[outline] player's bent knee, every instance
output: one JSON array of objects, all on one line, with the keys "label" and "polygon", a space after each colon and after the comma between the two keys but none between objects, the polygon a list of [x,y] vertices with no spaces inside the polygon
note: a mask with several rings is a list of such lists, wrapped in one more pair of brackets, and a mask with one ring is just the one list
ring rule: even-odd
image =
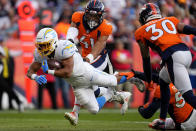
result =
[{"label": "player's bent knee", "polygon": [[89,112],[95,115],[96,114],[99,112],[99,108],[92,108],[87,110],[89,111]]},{"label": "player's bent knee", "polygon": [[81,106],[82,105],[86,105],[89,101],[88,95],[87,97],[85,94],[84,94],[80,92],[74,92],[75,95],[77,99]]},{"label": "player's bent knee", "polygon": [[95,104],[90,103],[92,104],[89,103],[89,104],[85,106],[88,110],[89,112],[93,114],[97,114],[99,112],[99,108],[98,104],[94,103]]}]

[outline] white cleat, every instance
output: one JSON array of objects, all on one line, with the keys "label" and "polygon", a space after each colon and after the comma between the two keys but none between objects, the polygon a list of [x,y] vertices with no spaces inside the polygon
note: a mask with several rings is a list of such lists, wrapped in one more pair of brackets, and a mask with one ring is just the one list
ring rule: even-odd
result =
[{"label": "white cleat", "polygon": [[123,116],[126,112],[128,108],[129,104],[130,96],[131,98],[131,93],[129,92],[117,92],[117,94],[120,94],[123,99],[124,103],[122,105],[121,109],[121,113]]},{"label": "white cleat", "polygon": [[76,126],[78,122],[78,117],[76,113],[74,112],[65,112],[64,117],[66,119],[70,122],[71,125]]},{"label": "white cleat", "polygon": [[109,101],[110,102],[115,101],[120,103],[121,104],[125,103],[124,102],[123,96],[119,93],[115,92],[112,97]]}]

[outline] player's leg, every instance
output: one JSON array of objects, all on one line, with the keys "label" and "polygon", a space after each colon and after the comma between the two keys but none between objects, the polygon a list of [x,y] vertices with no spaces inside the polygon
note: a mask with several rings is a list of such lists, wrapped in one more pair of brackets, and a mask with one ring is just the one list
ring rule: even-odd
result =
[{"label": "player's leg", "polygon": [[78,118],[80,109],[81,106],[80,106],[79,102],[75,96],[75,99],[74,106],[72,112],[65,112],[64,116],[68,121],[69,119],[70,124],[76,126],[78,122]]},{"label": "player's leg", "polygon": [[[111,88],[107,88],[109,89],[113,88],[113,86],[117,86],[117,78],[113,75],[108,74],[104,72],[94,69],[92,69],[92,77],[93,75],[91,82],[97,85],[99,85],[111,87]],[[121,112],[123,114],[125,113],[128,107],[128,102],[130,98],[131,94],[132,93],[126,92],[118,92],[116,96],[117,97],[117,101],[120,102],[119,99],[121,96],[121,101],[122,99],[124,104],[122,105]],[[107,96],[106,95],[109,95],[109,93],[106,93],[105,96],[106,98]],[[112,96],[108,96],[110,99],[111,97]]]},{"label": "player's leg", "polygon": [[[165,128],[167,130],[176,129],[175,125],[175,121],[174,123],[173,119],[169,118],[166,118],[164,130]],[[152,121],[154,122],[149,123],[149,127],[151,128],[155,128],[155,124],[159,121],[159,119],[155,119],[155,120]]]},{"label": "player's leg", "polygon": [[166,119],[167,114],[169,105],[170,96],[169,83],[171,82],[166,66],[164,66],[161,70],[159,74],[160,82],[161,98],[160,114],[160,117],[162,120]]},{"label": "player's leg", "polygon": [[88,111],[92,113],[92,114],[96,114],[99,110],[100,109],[102,108],[106,101],[110,99],[112,97],[112,92],[108,92],[108,94],[110,93],[111,95],[98,97],[96,100],[94,93],[94,92],[92,88],[81,88],[74,90],[74,93],[79,103],[83,106],[88,109]]},{"label": "player's leg", "polygon": [[183,123],[181,123],[181,128],[184,130],[195,130],[196,128],[196,110],[194,109],[191,115],[187,121]]},{"label": "player's leg", "polygon": [[74,94],[76,98],[75,101],[75,105],[72,112],[68,113],[66,111],[65,116],[65,118],[69,120],[72,125],[77,125],[78,121],[78,114],[80,109],[80,105],[83,106],[88,109],[88,111],[92,113],[92,114],[96,114],[104,105],[110,98],[111,100],[112,94],[112,92],[107,91],[109,92],[107,93],[111,95],[107,95],[96,98],[98,99],[96,100],[93,89],[91,88],[83,87],[79,87],[81,88],[74,89]]},{"label": "player's leg", "polygon": [[102,96],[102,95],[107,93],[108,88],[104,87],[98,87],[97,85],[93,85],[92,87],[94,91],[95,97],[97,97]]},{"label": "player's leg", "polygon": [[[121,106],[127,106],[122,109],[126,110],[124,112],[126,111],[128,106],[127,107],[130,96],[130,93],[128,92],[117,92],[117,95],[114,95],[114,93],[112,89],[110,88],[108,88],[107,91],[107,93],[103,94],[103,95],[96,98],[95,99],[95,95],[92,93],[89,92],[93,90],[87,91],[90,93],[88,93],[90,98],[90,102],[89,102],[85,105],[84,105],[88,110],[90,112],[93,114],[99,113],[97,112],[100,110],[101,110],[106,102],[112,99],[116,99],[113,97],[116,97],[117,101],[122,101],[123,99],[124,104]],[[125,98],[127,101],[127,102],[124,100]],[[98,109],[97,107],[98,104]],[[129,98],[127,98],[128,96]]]},{"label": "player's leg", "polygon": [[64,116],[68,121],[69,119],[70,124],[76,126],[78,122],[78,117],[81,105],[83,105],[89,101],[88,95],[84,92],[88,92],[86,90],[87,87],[81,87],[74,89],[75,87],[73,88],[74,92],[75,98],[74,106],[72,112],[65,112]]},{"label": "player's leg", "polygon": [[196,109],[196,96],[194,96],[192,89],[192,87],[189,76],[187,69],[190,65],[192,61],[192,57],[190,52],[188,51],[177,51],[179,52],[175,52],[172,56],[172,62],[169,62],[172,64],[173,61],[173,68],[170,64],[169,68],[170,67],[169,73],[171,77],[174,84],[179,91],[180,91],[184,98],[186,102],[187,102],[193,107]]}]

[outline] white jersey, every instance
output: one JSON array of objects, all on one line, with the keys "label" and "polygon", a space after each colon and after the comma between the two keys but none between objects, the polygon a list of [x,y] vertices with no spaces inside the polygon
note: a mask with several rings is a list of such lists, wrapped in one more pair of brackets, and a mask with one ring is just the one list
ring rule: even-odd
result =
[{"label": "white jersey", "polygon": [[[60,61],[62,60],[70,57],[73,56],[74,64],[73,70],[72,74],[70,78],[65,78],[66,81],[76,87],[88,87],[92,85],[111,86],[116,86],[117,84],[115,76],[105,73],[96,69],[91,65],[87,62],[84,62],[82,57],[78,52],[78,51],[75,45],[69,41],[65,40],[59,40],[57,44],[57,48],[55,50],[55,54],[54,59]],[[47,57],[41,57],[37,50],[35,50],[34,55],[34,61],[37,62],[41,63],[44,59],[50,59]],[[104,76],[108,78],[105,78],[106,81],[104,81]]]}]

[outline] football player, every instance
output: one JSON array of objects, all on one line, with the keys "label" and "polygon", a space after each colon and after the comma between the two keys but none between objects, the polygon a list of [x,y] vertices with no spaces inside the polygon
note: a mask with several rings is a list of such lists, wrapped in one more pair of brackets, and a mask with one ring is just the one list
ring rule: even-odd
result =
[{"label": "football player", "polygon": [[[175,86],[171,83],[169,86],[171,97],[170,95],[169,107],[168,112],[171,118],[167,118],[165,122],[165,125],[161,128],[166,129],[173,129],[177,130],[179,129],[188,130],[192,130],[196,129],[196,110],[186,102],[180,93]],[[151,102],[139,107],[138,110],[141,116],[147,119],[151,118],[154,114],[160,107],[161,102],[161,98],[159,82],[159,78],[158,74],[152,74],[152,78],[153,82],[158,84],[159,85],[155,87],[154,96],[152,102]],[[141,79],[145,81],[146,80],[144,74],[144,73],[134,71],[134,77],[140,78]],[[160,119],[155,119],[151,124],[150,122],[149,127],[154,128],[156,129],[156,125],[155,123]]]},{"label": "football player", "polygon": [[[129,79],[133,77],[133,72],[123,73],[119,73],[116,75],[111,75],[96,69],[91,65],[87,62],[84,62],[82,56],[79,54],[75,44],[68,40],[58,40],[57,34],[54,29],[48,28],[42,28],[38,33],[36,39],[36,48],[34,54],[34,61],[30,66],[28,70],[27,76],[33,80],[34,80],[39,84],[43,84],[48,83],[44,75],[37,75],[36,72],[42,67],[43,71],[46,73],[54,75],[54,76],[63,78],[69,83],[73,86],[75,96],[81,105],[88,109],[89,112],[96,114],[103,106],[107,101],[113,98],[116,100],[125,104],[128,104],[125,98],[131,94],[128,92],[122,92],[114,95],[112,90],[108,90],[102,97],[95,98],[94,92],[92,88],[93,85],[96,85],[108,87],[108,86],[113,87],[117,86],[118,83],[122,83]],[[59,61],[62,65],[61,69],[51,70],[49,68],[47,62],[48,59],[53,59]],[[73,124],[74,125],[75,121]]]},{"label": "football player", "polygon": [[[87,4],[84,12],[78,11],[80,12],[75,12],[72,16],[72,20],[70,28],[68,30],[66,38],[68,40],[74,41],[78,40],[82,48],[82,55],[83,59],[99,70],[103,71],[106,67],[108,62],[110,64],[109,68],[112,74],[112,66],[109,60],[108,54],[106,49],[105,48],[107,39],[112,33],[112,25],[103,18],[104,11],[104,7],[103,3],[98,0],[90,0]],[[75,103],[72,112],[67,112],[65,113],[65,117],[69,120],[73,120],[77,121],[80,108],[80,103],[75,98]],[[107,92],[108,88],[101,87],[97,88],[99,87],[95,85],[93,87],[96,96],[100,96]],[[122,106],[121,111],[122,114],[124,114],[124,106]],[[131,96],[126,96],[129,97]]]},{"label": "football player", "polygon": [[139,16],[139,20],[142,26],[138,29],[137,29],[135,33],[135,37],[140,47],[141,52],[143,60],[143,66],[144,72],[148,82],[147,86],[150,87],[152,86],[151,77],[151,71],[149,51],[149,47],[157,51],[162,59],[162,65],[163,67],[159,74],[160,78],[161,98],[161,105],[160,120],[154,123],[161,126],[155,126],[158,128],[165,124],[165,120],[167,113],[170,98],[170,94],[168,86],[170,82],[174,83],[175,87],[180,91],[184,98],[192,107],[196,108],[196,98],[193,94],[192,88],[187,70],[191,64],[192,58],[189,49],[182,41],[179,37],[180,33],[187,34],[191,34],[196,35],[196,28],[191,27],[191,26],[180,23],[178,19],[174,17],[166,17],[162,18],[161,13],[157,5],[149,3],[144,5],[140,12]]}]

